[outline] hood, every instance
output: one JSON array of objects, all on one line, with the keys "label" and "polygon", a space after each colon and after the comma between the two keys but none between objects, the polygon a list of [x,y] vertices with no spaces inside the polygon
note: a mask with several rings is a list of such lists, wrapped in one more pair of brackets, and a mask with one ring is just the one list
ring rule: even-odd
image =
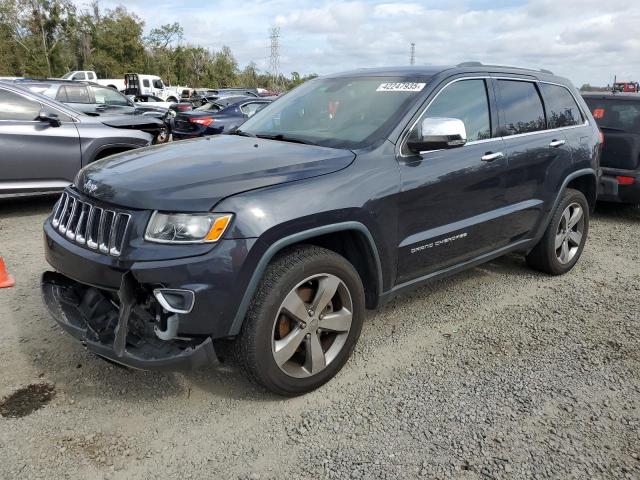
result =
[{"label": "hood", "polygon": [[81,170],[76,181],[76,187],[85,194],[104,201],[129,208],[170,211],[208,211],[223,198],[246,191],[331,173],[347,167],[355,157],[353,151],[231,135],[221,135],[183,141],[125,152],[93,163]]},{"label": "hood", "polygon": [[116,128],[134,129],[153,128],[158,128],[163,125],[163,121],[148,115],[119,114],[121,115],[99,115],[99,121],[108,126]]}]

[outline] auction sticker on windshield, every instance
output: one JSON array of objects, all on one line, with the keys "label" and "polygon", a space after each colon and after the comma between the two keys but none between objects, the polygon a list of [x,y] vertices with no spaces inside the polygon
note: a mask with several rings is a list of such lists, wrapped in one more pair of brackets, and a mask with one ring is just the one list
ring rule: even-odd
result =
[{"label": "auction sticker on windshield", "polygon": [[381,91],[390,92],[414,92],[421,91],[425,87],[426,83],[406,83],[383,83],[375,90],[379,92]]}]

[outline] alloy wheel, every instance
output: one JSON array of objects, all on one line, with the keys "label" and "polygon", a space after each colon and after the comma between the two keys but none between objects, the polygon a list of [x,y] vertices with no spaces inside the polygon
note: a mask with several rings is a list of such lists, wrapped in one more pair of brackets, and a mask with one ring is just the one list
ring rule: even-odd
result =
[{"label": "alloy wheel", "polygon": [[335,275],[322,273],[310,277],[301,282],[288,293],[278,310],[272,332],[272,352],[274,361],[285,374],[295,378],[305,378],[315,375],[323,370],[334,361],[345,345],[351,329],[353,306],[350,292],[344,282]]},{"label": "alloy wheel", "polygon": [[555,238],[555,249],[557,258],[560,263],[564,265],[572,261],[578,252],[581,245],[584,232],[585,221],[583,207],[575,202],[567,206],[563,213],[559,223]]}]

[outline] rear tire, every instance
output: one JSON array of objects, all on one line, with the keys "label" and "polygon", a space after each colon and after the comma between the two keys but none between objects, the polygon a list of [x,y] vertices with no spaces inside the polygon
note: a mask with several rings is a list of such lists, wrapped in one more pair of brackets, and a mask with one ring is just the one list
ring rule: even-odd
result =
[{"label": "rear tire", "polygon": [[586,242],[589,226],[589,205],[584,195],[579,190],[567,189],[555,211],[543,236],[539,242],[526,257],[527,264],[534,269],[553,275],[561,275],[571,270],[581,256]]},{"label": "rear tire", "polygon": [[360,334],[364,317],[365,299],[362,281],[352,264],[343,257],[330,250],[314,246],[300,246],[283,251],[268,266],[253,298],[240,334],[235,341],[236,357],[250,378],[274,393],[285,396],[294,396],[306,393],[321,386],[337,374],[351,355]]}]

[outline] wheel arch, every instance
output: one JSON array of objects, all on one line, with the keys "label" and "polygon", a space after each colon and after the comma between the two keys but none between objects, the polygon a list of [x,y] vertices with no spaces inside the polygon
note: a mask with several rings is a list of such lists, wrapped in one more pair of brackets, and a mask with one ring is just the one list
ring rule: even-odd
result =
[{"label": "wheel arch", "polygon": [[336,252],[343,256],[354,265],[362,279],[364,288],[367,308],[373,308],[377,305],[382,292],[382,267],[376,244],[368,228],[360,222],[342,222],[342,223],[323,226],[299,232],[280,239],[270,245],[258,261],[241,301],[231,326],[229,336],[237,335],[240,331],[250,303],[258,285],[267,267],[276,255],[286,248],[303,244],[320,246]]},{"label": "wheel arch", "polygon": [[581,191],[587,198],[591,211],[595,208],[595,204],[597,197],[597,190],[598,174],[593,168],[586,168],[580,170],[574,171],[565,178],[560,189],[558,190],[552,206],[546,213],[543,220],[540,224],[538,231],[526,253],[538,243],[544,234],[550,222],[554,212],[559,204],[567,188],[574,188]]},{"label": "wheel arch", "polygon": [[580,191],[584,194],[590,207],[590,211],[593,212],[595,208],[597,197],[597,181],[595,173],[591,174],[585,174],[574,177],[566,185],[565,189],[570,188]]},{"label": "wheel arch", "polygon": [[91,163],[97,160],[104,158],[108,156],[127,151],[133,150],[140,147],[140,145],[130,144],[108,144],[100,147],[92,154],[91,160],[86,163]]}]

